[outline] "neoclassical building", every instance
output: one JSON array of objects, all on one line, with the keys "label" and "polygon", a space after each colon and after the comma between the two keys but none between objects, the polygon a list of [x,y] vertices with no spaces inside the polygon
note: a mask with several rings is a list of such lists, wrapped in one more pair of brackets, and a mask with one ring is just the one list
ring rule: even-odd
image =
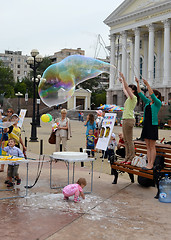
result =
[{"label": "neoclassical building", "polygon": [[135,83],[134,76],[137,76],[140,80],[142,77],[148,80],[152,87],[158,89],[162,94],[163,101],[168,104],[169,100],[171,100],[171,30],[170,32],[171,24],[171,0],[125,0],[122,4],[107,17],[104,22],[106,24],[110,27],[110,53],[111,51],[110,61],[111,65],[115,65],[116,69],[112,67],[110,71],[110,81],[109,88],[107,91],[107,104],[114,103],[122,106],[124,102],[124,98],[121,89],[121,85],[118,79],[118,71],[122,71],[129,83]]}]

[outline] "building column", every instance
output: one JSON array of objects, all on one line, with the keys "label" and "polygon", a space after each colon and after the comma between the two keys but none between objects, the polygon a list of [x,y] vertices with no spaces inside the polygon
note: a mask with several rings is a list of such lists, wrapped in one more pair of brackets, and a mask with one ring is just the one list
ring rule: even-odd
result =
[{"label": "building column", "polygon": [[170,22],[168,19],[164,21],[164,76],[163,85],[167,86],[170,79]]},{"label": "building column", "polygon": [[87,110],[88,109],[87,105],[88,107],[88,99],[86,95],[85,100],[85,105],[84,110]]},{"label": "building column", "polygon": [[134,38],[133,36],[131,39],[130,51],[131,57],[130,56],[131,62],[131,82],[134,82],[134,74],[135,76],[134,71],[134,50],[135,46],[133,45],[135,45]]},{"label": "building column", "polygon": [[155,25],[151,24],[149,26],[148,24],[149,32],[149,41],[148,56],[148,80],[150,84],[153,83],[154,75],[154,26]]},{"label": "building column", "polygon": [[117,67],[117,73],[116,74],[117,78],[116,85],[117,87],[121,85],[120,84],[119,77],[120,77],[119,72],[123,71],[121,69],[121,54],[119,54],[117,58],[118,58],[117,61],[118,61],[117,65],[118,69]]},{"label": "building column", "polygon": [[76,109],[76,96],[74,96],[74,104],[73,108]]},{"label": "building column", "polygon": [[148,70],[147,72],[148,68],[148,34],[144,34],[144,43],[143,41],[144,45],[144,54],[143,69],[143,78],[147,80],[148,76]]},{"label": "building column", "polygon": [[127,77],[126,75],[127,79],[126,77],[128,83],[131,83],[130,74],[130,53],[127,53]]},{"label": "building column", "polygon": [[156,67],[156,75],[157,83],[161,83],[161,78],[160,80],[161,76],[161,52],[162,36],[162,31],[158,31],[157,34],[157,52]]},{"label": "building column", "polygon": [[134,29],[135,35],[135,44],[134,59],[134,73],[135,75],[139,80],[140,76],[140,28],[136,28]]},{"label": "building column", "polygon": [[111,63],[110,70],[110,74],[109,85],[109,89],[114,89],[115,79],[115,74],[116,70],[113,66],[112,68],[112,65],[115,66],[115,47],[116,35],[114,34],[110,36],[110,44],[111,48],[110,55],[110,65]]},{"label": "building column", "polygon": [[125,77],[127,77],[127,32],[125,31],[123,32],[122,33],[122,72]]}]

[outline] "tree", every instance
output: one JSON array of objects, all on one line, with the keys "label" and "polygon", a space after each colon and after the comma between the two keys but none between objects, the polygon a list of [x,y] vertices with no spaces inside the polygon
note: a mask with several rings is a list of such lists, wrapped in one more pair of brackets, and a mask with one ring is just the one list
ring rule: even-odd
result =
[{"label": "tree", "polygon": [[98,78],[94,78],[87,80],[82,83],[79,84],[80,87],[84,89],[88,89],[93,92],[95,88],[97,88],[99,83]]},{"label": "tree", "polygon": [[97,91],[92,93],[91,100],[91,102],[95,104],[95,108],[96,107],[100,106],[101,103],[102,105],[106,103],[106,90],[99,90]]},{"label": "tree", "polygon": [[[46,67],[49,67],[51,65],[51,61],[49,57],[44,57],[43,60],[38,67],[36,71],[37,75],[41,75],[42,76],[44,71],[48,68]],[[31,71],[30,76],[33,77],[33,71]]]},{"label": "tree", "polygon": [[28,94],[30,99],[31,98],[33,97],[33,83],[30,79],[30,77],[24,77],[22,80],[22,82],[18,81],[16,82],[14,87],[15,93],[17,92],[21,92],[24,96],[27,91]]},{"label": "tree", "polygon": [[1,60],[0,63],[0,94],[1,94],[5,92],[5,97],[14,97],[15,95],[14,87],[15,83],[13,75],[13,71],[8,67],[5,67],[3,62]]}]

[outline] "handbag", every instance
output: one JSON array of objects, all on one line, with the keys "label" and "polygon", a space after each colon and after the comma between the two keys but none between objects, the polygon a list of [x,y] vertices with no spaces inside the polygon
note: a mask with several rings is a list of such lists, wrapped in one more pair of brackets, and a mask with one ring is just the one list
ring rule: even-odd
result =
[{"label": "handbag", "polygon": [[143,168],[141,167],[146,167],[147,163],[147,156],[145,155],[143,156],[135,156],[132,161],[131,164],[131,165],[139,167]]},{"label": "handbag", "polygon": [[52,144],[56,144],[56,136],[54,131],[52,131],[48,140],[49,143]]}]

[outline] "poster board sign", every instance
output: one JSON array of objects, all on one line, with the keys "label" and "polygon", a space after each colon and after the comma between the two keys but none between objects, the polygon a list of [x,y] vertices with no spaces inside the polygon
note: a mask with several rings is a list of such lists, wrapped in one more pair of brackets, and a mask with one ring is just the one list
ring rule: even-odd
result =
[{"label": "poster board sign", "polygon": [[111,137],[112,131],[113,133],[113,128],[115,123],[116,117],[116,113],[106,113],[103,120],[101,130],[100,128],[100,132],[98,140],[96,146],[96,148],[102,150],[106,150],[109,143],[109,141]]},{"label": "poster board sign", "polygon": [[19,121],[17,125],[17,126],[21,128],[26,114],[27,110],[28,109],[21,109],[20,112],[19,117]]}]

